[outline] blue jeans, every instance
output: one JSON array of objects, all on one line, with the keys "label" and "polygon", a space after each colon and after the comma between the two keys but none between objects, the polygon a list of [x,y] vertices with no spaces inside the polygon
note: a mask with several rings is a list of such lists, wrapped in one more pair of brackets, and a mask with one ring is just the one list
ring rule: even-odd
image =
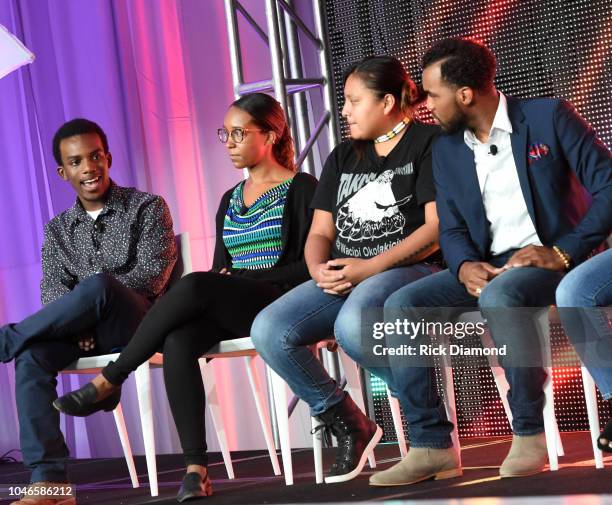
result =
[{"label": "blue jeans", "polygon": [[557,288],[556,298],[561,320],[568,336],[599,388],[604,399],[612,399],[612,334],[605,311],[597,308],[612,305],[612,248],[595,256],[569,272]]},{"label": "blue jeans", "polygon": [[[516,341],[538,334],[532,320],[518,321],[505,311],[500,313],[499,308],[510,307],[544,307],[553,303],[555,289],[562,277],[561,273],[530,267],[510,269],[492,280],[483,290],[479,298],[473,297],[449,270],[445,270],[401,288],[387,299],[384,306],[385,314],[402,314],[403,318],[418,320],[426,314],[422,308],[444,307],[448,309],[445,317],[454,317],[466,311],[465,307],[479,307],[483,316],[487,319],[492,338],[497,348],[506,345],[513,347]],[[445,448],[451,446],[450,434],[453,426],[447,419],[437,391],[435,377],[430,367],[397,365],[390,359],[392,374],[392,389],[397,393],[408,423],[410,440],[413,447]],[[510,386],[508,401],[513,414],[513,430],[515,434],[524,436],[543,432],[543,385],[546,375],[542,367],[505,367],[505,374]],[[510,253],[491,259],[490,263],[496,266],[504,265]]]},{"label": "blue jeans", "polygon": [[[64,482],[68,480],[66,463],[69,453],[60,428],[59,412],[53,408],[52,403],[57,397],[57,373],[82,355],[105,354],[116,348],[126,345],[151,304],[149,300],[123,285],[107,274],[97,274],[82,281],[73,290],[17,324],[11,324],[0,328],[0,355],[3,361],[15,360],[16,398],[20,432],[20,440],[24,463],[31,471],[31,482],[47,481]],[[88,331],[94,332],[96,343],[94,352],[84,353],[73,339],[78,335]]]},{"label": "blue jeans", "polygon": [[[343,400],[344,394],[313,353],[306,347],[330,337],[333,333],[349,356],[359,362],[361,350],[361,313],[363,308],[381,306],[388,295],[400,287],[437,271],[437,267],[421,264],[392,269],[368,278],[355,287],[349,295],[343,297],[324,293],[312,279],[293,289],[268,306],[258,314],[251,329],[251,336],[258,352],[270,367],[286,381],[296,395],[308,404],[313,416],[319,415]],[[384,381],[388,380],[389,369],[374,370]]]}]

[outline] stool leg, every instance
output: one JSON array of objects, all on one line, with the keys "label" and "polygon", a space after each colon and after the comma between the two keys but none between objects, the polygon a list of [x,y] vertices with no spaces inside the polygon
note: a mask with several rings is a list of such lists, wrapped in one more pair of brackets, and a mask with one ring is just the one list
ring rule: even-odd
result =
[{"label": "stool leg", "polygon": [[213,369],[211,368],[211,364],[206,362],[206,358],[199,358],[199,364],[203,382],[205,386],[207,404],[210,412],[213,425],[219,443],[229,480],[235,478],[229,445],[227,439],[227,434],[221,406],[220,406]]},{"label": "stool leg", "polygon": [[405,457],[408,451],[401,417],[401,413],[399,401],[394,397],[392,396],[390,391],[387,386],[386,390],[395,430],[401,457]]},{"label": "stool leg", "polygon": [[136,384],[143,436],[146,459],[151,493],[151,496],[158,496],[158,485],[156,464],[155,443],[154,429],[152,407],[151,384],[150,370],[149,363],[145,362],[136,369],[135,374]]},{"label": "stool leg", "polygon": [[546,441],[549,459],[549,466],[551,471],[555,471],[558,470],[558,445],[559,435],[554,410],[554,403],[552,385],[552,368],[546,367],[547,377],[544,387],[545,398],[544,413],[543,411],[544,419]]},{"label": "stool leg", "polygon": [[558,457],[563,456],[564,452],[563,446],[555,414],[554,404],[552,356],[550,337],[550,329],[549,308],[544,308],[536,315],[538,335],[542,344],[545,368],[547,375],[547,380],[544,386],[545,400],[544,415],[545,431],[552,434],[546,433],[547,441],[547,445],[549,448],[549,456],[553,449],[555,453],[552,461],[549,460],[551,470],[558,470]]},{"label": "stool leg", "polygon": [[117,407],[113,410],[113,414],[127,465],[133,488],[139,488],[139,483],[138,476],[135,467],[132,451],[120,402]]},{"label": "stool leg", "polygon": [[311,417],[311,422],[313,438],[313,450],[315,469],[315,473],[316,483],[320,484],[324,482],[323,468],[322,453],[322,431],[315,431],[315,428],[320,424],[315,417]]},{"label": "stool leg", "polygon": [[590,433],[596,468],[600,469],[604,468],[603,457],[601,450],[597,446],[597,440],[600,435],[600,431],[598,411],[595,385],[591,376],[586,367],[582,366],[581,370],[586,406],[588,416]]},{"label": "stool leg", "polygon": [[251,388],[262,430],[265,439],[271,462],[273,467],[274,475],[280,475],[281,471],[272,433],[270,418],[266,400],[262,389],[261,382],[254,356],[245,356],[244,360]]},{"label": "stool leg", "polygon": [[286,485],[293,485],[292,457],[290,444],[288,410],[286,388],[285,382],[271,369],[272,385],[279,436],[283,465],[285,476]]}]

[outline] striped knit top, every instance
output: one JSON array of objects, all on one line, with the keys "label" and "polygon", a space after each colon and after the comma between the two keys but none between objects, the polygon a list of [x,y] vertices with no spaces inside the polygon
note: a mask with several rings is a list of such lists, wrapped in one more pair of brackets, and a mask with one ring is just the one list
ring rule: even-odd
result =
[{"label": "striped knit top", "polygon": [[223,242],[232,259],[232,268],[252,270],[270,268],[274,266],[280,257],[282,251],[281,230],[282,218],[288,190],[291,184],[292,178],[266,191],[248,208],[244,207],[243,194],[244,182],[234,188],[224,220],[223,235]]}]

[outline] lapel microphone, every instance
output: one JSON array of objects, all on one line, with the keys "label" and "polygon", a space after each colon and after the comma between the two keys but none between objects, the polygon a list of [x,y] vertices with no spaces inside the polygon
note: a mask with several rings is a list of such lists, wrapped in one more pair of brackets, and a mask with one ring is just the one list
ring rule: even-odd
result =
[{"label": "lapel microphone", "polygon": [[488,154],[495,156],[498,152],[498,147],[494,144],[493,143],[490,147],[490,150]]}]

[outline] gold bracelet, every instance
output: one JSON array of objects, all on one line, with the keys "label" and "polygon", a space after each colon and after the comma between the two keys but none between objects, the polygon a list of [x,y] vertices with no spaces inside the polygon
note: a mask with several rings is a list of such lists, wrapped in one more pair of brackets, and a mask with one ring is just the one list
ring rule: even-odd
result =
[{"label": "gold bracelet", "polygon": [[554,251],[559,257],[562,261],[564,265],[565,270],[570,270],[571,258],[568,253],[567,253],[555,245],[555,246],[552,247]]}]

